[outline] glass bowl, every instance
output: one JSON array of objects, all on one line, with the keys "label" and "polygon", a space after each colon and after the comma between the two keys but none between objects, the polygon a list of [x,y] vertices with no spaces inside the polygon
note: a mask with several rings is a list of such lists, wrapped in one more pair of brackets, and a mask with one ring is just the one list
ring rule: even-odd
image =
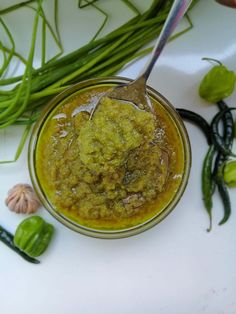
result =
[{"label": "glass bowl", "polygon": [[167,99],[151,87],[147,86],[147,90],[150,98],[154,101],[159,103],[171,119],[175,126],[175,129],[182,143],[183,157],[183,170],[180,184],[173,194],[172,197],[164,207],[146,220],[131,226],[126,227],[122,229],[117,229],[92,228],[75,221],[61,213],[52,203],[48,195],[47,191],[44,190],[37,174],[36,163],[37,147],[40,134],[49,116],[55,109],[74,95],[83,91],[94,88],[101,87],[113,86],[129,82],[130,79],[122,77],[107,77],[105,78],[98,78],[84,81],[74,85],[52,99],[44,109],[39,119],[34,126],[29,143],[28,158],[29,171],[33,186],[39,198],[44,206],[49,212],[53,216],[65,226],[75,231],[85,235],[99,238],[110,239],[121,238],[131,236],[142,232],[152,227],[162,221],[175,207],[179,201],[187,185],[191,164],[191,151],[190,144],[187,132],[181,118]]}]

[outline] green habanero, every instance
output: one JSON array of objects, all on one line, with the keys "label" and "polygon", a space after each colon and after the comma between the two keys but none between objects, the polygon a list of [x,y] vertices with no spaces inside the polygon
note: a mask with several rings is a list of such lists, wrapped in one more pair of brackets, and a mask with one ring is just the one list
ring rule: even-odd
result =
[{"label": "green habanero", "polygon": [[215,66],[205,75],[200,84],[199,89],[199,94],[202,98],[211,103],[215,103],[230,96],[233,92],[235,87],[236,77],[235,72],[231,71],[226,67],[224,65],[220,64]]}]

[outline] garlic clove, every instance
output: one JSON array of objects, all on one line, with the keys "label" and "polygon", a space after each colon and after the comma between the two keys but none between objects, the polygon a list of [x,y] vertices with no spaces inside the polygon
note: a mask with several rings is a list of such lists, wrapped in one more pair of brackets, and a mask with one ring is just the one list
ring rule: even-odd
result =
[{"label": "garlic clove", "polygon": [[10,210],[15,212],[17,213],[21,213],[28,214],[35,213],[37,210],[41,205],[39,200],[32,187],[28,184],[18,184],[12,187],[8,192],[8,195],[5,201],[6,204]]}]

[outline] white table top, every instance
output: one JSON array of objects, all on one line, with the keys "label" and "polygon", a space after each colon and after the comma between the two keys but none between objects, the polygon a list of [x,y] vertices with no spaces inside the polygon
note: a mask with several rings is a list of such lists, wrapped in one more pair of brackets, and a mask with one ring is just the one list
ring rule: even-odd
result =
[{"label": "white table top", "polygon": [[[210,314],[236,314],[236,308],[236,207],[236,189],[230,189],[233,210],[230,220],[221,227],[217,225],[223,215],[222,203],[216,194],[214,200],[213,231],[207,234],[208,218],[201,199],[201,168],[207,145],[202,133],[195,126],[187,124],[192,146],[193,162],[189,182],[183,197],[173,212],[162,222],[154,228],[134,237],[118,240],[102,240],[90,238],[76,233],[63,226],[47,213],[43,208],[38,213],[53,224],[56,230],[55,236],[48,250],[40,259],[41,265],[32,265],[26,262],[0,243],[0,314],[62,314],[66,313],[97,314],[195,314],[199,313]],[[204,102],[198,97],[198,86],[201,79],[211,65],[200,58],[205,57],[212,57],[220,60],[231,69],[236,71],[236,10],[225,8],[210,0],[200,0],[191,13],[194,26],[192,30],[168,45],[150,77],[149,84],[165,95],[175,106],[194,110],[210,120],[216,111],[215,107]],[[13,233],[18,224],[25,216],[11,213],[3,203],[9,187],[21,182],[30,182],[27,164],[27,146],[18,162],[7,165],[0,165],[0,223]],[[74,49],[77,44],[71,40],[77,38],[80,44],[85,44],[89,33],[95,31],[90,18],[88,34],[78,27],[78,32],[71,37],[67,35],[73,25],[88,22],[88,18],[95,14],[92,9],[85,10],[79,22],[77,16],[76,1],[66,2],[60,1],[63,7],[61,20],[62,36],[67,50]],[[1,159],[8,157],[13,153],[17,142],[16,131],[12,129],[0,132]],[[117,24],[121,16],[129,17],[129,13],[124,12],[117,0],[100,0],[100,5],[113,8],[113,25]],[[22,10],[14,20],[13,15],[8,17],[14,31],[19,33],[19,45],[22,40],[25,18],[30,20]],[[120,73],[129,77],[135,77],[145,62],[145,57]],[[226,101],[232,106],[236,106],[236,92]],[[144,2],[134,1],[144,8],[151,1]],[[24,40],[20,47],[24,52],[24,45]],[[119,10],[114,10],[115,5],[119,6]],[[14,2],[3,0],[6,4]],[[186,26],[184,21],[180,27]]]}]

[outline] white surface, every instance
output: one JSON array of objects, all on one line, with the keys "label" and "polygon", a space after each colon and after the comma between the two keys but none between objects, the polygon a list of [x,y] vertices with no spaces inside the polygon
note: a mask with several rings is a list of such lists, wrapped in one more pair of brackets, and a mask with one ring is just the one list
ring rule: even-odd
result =
[{"label": "white surface", "polygon": [[[205,231],[208,224],[208,218],[203,208],[200,186],[200,175],[203,158],[207,149],[204,137],[198,129],[188,123],[188,127],[193,153],[193,164],[188,186],[182,199],[176,208],[162,223],[140,235],[125,239],[108,241],[89,238],[71,231],[54,220],[45,210],[41,209],[39,214],[55,225],[56,229],[55,237],[49,249],[40,259],[42,263],[38,266],[32,265],[20,258],[0,242],[0,314],[55,314],[73,313],[90,314],[198,314],[236,314],[236,215],[234,210],[236,206],[236,196],[235,189],[230,191],[233,211],[229,222],[221,227],[217,225],[223,214],[222,206],[218,198],[214,198],[213,229],[210,234]],[[191,13],[194,29],[167,46],[149,80],[149,84],[164,94],[175,106],[197,111],[210,120],[216,108],[203,102],[198,96],[197,89],[202,76],[211,66],[200,59],[205,56],[219,59],[236,72],[236,43],[235,39],[236,19],[236,10],[225,8],[209,0],[201,0]],[[4,204],[4,199],[9,188],[18,182],[29,182],[25,150],[19,161],[15,164],[0,166],[0,223],[13,232],[20,221],[24,218],[8,211]],[[133,78],[144,64],[144,60],[137,62],[122,73]],[[70,37],[64,35],[68,50],[73,47]],[[79,31],[77,35],[72,35],[82,42],[85,32]],[[9,149],[15,145],[15,138],[9,135]],[[236,93],[227,102],[232,105],[236,106]],[[65,1],[67,7],[66,15],[69,11],[69,2]],[[78,23],[74,17],[68,23]],[[115,5],[119,1],[109,0]],[[101,1],[101,3],[108,4],[108,0]],[[92,14],[90,10],[83,14]]]}]

